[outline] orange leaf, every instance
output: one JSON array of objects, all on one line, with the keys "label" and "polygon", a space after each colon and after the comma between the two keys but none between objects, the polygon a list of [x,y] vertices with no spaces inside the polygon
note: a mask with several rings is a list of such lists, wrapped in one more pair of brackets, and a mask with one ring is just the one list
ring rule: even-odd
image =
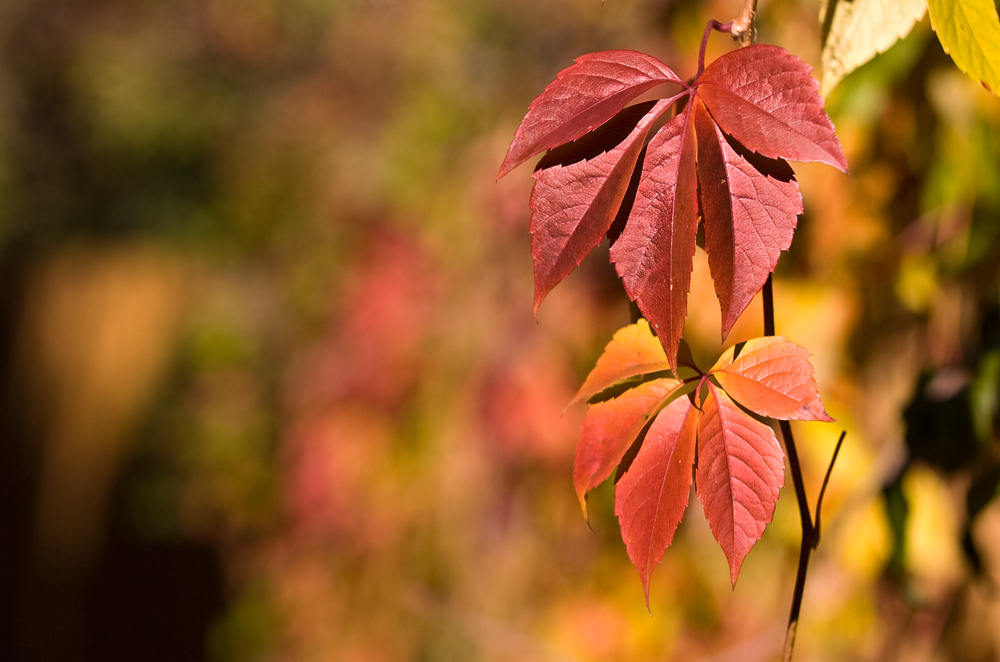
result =
[{"label": "orange leaf", "polygon": [[574,465],[574,484],[585,517],[587,513],[585,494],[608,478],[648,421],[684,383],[674,379],[662,378],[643,383],[615,398],[590,406],[584,419]]},{"label": "orange leaf", "polygon": [[570,406],[588,399],[616,383],[633,376],[668,370],[670,366],[660,341],[652,334],[648,322],[643,318],[636,323],[625,327],[616,332],[583,385],[571,401]]},{"label": "orange leaf", "polygon": [[731,397],[745,407],[760,415],[783,420],[808,420],[830,422],[835,421],[825,411],[814,377],[814,370],[808,360],[811,352],[783,338],[776,336],[752,339],[744,344],[739,356],[735,357],[736,346],[730,348],[719,360],[710,372]]}]

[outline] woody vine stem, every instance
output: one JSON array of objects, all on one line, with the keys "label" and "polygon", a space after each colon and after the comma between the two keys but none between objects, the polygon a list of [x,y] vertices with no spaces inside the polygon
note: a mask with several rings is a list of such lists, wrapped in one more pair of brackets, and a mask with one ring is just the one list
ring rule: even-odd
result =
[{"label": "woody vine stem", "polygon": [[[802,533],[799,558],[795,584],[782,656],[782,662],[789,662],[792,656],[809,562],[812,551],[817,548],[820,538],[820,516],[822,501],[836,460],[847,431],[841,433],[835,448],[818,496],[815,511],[815,521],[810,512],[801,467],[789,420],[783,420],[779,422],[787,454],[801,520]],[[775,336],[775,331],[772,279],[769,275],[763,289],[764,336]]]},{"label": "woody vine stem", "polygon": [[[791,662],[810,557],[813,550],[817,548],[820,538],[820,514],[823,497],[835,462],[847,431],[841,433],[835,448],[817,499],[814,521],[807,499],[801,467],[789,420],[781,420],[779,424],[786,451],[800,514],[802,533],[796,578],[782,655],[782,662]],[[742,11],[734,20],[727,24],[710,21],[706,28],[699,58],[699,76],[702,70],[707,37],[712,29],[729,33],[742,47],[752,45],[756,37],[754,22],[757,0],[745,0]],[[775,336],[774,310],[772,278],[770,274],[763,288],[764,336]]]}]

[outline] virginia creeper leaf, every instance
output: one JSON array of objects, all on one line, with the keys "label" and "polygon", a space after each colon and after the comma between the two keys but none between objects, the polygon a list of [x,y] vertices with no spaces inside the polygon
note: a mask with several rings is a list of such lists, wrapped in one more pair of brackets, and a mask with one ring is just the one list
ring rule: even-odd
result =
[{"label": "virginia creeper leaf", "polygon": [[[627,291],[656,332],[674,370],[684,327],[699,209],[703,212],[711,271],[723,312],[723,337],[775,267],[781,251],[789,248],[802,200],[786,158],[827,163],[846,171],[847,164],[808,65],[776,46],[751,46],[721,56],[688,85],[656,59],[629,51],[609,51],[584,57],[561,74],[533,103],[519,129],[501,169],[502,174],[538,151],[551,150],[540,162],[531,199],[532,254],[535,266],[535,311],[548,291],[564,278],[605,235],[612,241],[611,257]],[[685,88],[675,97],[661,100],[648,110],[641,104],[621,110],[630,99],[662,82],[674,82]],[[645,144],[656,121],[682,96],[689,97],[679,111]],[[629,125],[628,134],[605,128],[617,124]]]},{"label": "virginia creeper leaf", "polygon": [[1000,20],[993,0],[928,0],[930,20],[944,50],[949,54],[961,70],[995,94],[1000,94]]},{"label": "virginia creeper leaf", "polygon": [[[534,173],[536,180],[529,203],[532,213],[530,226],[535,273],[534,309],[536,313],[546,294],[567,276],[604,237],[615,218],[652,123],[669,107],[669,101],[663,100],[654,105],[650,111],[637,119],[634,129],[618,145],[589,159],[543,167]],[[635,111],[628,109],[620,113],[627,117],[635,115]]]},{"label": "virginia creeper leaf", "polygon": [[798,186],[787,163],[735,151],[699,102],[693,103],[698,143],[699,180],[702,192],[706,247],[710,269],[722,310],[722,334],[724,338],[776,266],[780,253],[790,246],[802,204]]},{"label": "virginia creeper leaf", "polygon": [[735,586],[744,559],[772,519],[780,488],[784,482],[783,453],[771,428],[753,419],[738,408],[725,393],[708,383],[708,394],[703,403],[698,435],[698,463],[696,475],[696,488],[710,527],[726,556],[730,567],[732,581]]},{"label": "virginia creeper leaf", "polygon": [[774,159],[788,159],[805,162],[816,161],[826,163],[846,172],[847,164],[832,124],[824,110],[816,79],[811,76],[812,68],[796,57],[776,46],[758,45],[732,51],[712,62],[696,82],[698,93],[722,130],[751,150]]},{"label": "virginia creeper leaf", "polygon": [[676,74],[663,63],[649,55],[633,51],[619,50],[588,54],[576,59],[575,64],[561,71],[557,76],[531,104],[515,135],[498,174],[499,178],[534,155],[576,139],[612,118],[632,100],[652,88],[667,82],[683,84]]},{"label": "virginia creeper leaf", "polygon": [[631,214],[622,234],[612,247],[610,255],[622,280],[628,296],[637,303],[652,324],[665,347],[671,367],[675,369],[680,339],[683,332],[697,232],[697,189],[694,126],[689,112],[685,111],[670,120],[650,143]]},{"label": "virginia creeper leaf", "polygon": [[824,31],[821,59],[823,93],[827,96],[843,78],[878,54],[886,51],[900,39],[909,34],[916,22],[922,18],[927,9],[927,0],[829,0],[823,3],[820,16]]},{"label": "virginia creeper leaf", "polygon": [[825,411],[814,377],[814,370],[809,361],[810,351],[780,336],[751,339],[744,344],[738,357],[734,359],[736,347],[729,347],[710,372],[732,398],[748,409],[763,416],[786,420],[809,420],[830,422],[834,420]]},{"label": "virginia creeper leaf", "polygon": [[687,397],[680,397],[664,408],[657,416],[650,427],[640,450],[628,471],[616,487],[615,510],[629,557],[636,567],[641,579],[648,609],[650,576],[672,540],[689,498],[698,426],[699,412]]},{"label": "virginia creeper leaf", "polygon": [[650,418],[684,384],[676,379],[662,378],[643,383],[615,398],[589,406],[583,422],[574,464],[574,485],[585,516],[587,512],[585,494],[608,478]]},{"label": "virginia creeper leaf", "polygon": [[657,372],[669,369],[669,364],[661,344],[651,332],[648,323],[645,319],[639,319],[637,323],[625,327],[616,332],[570,405],[584,401],[618,382],[633,376]]}]

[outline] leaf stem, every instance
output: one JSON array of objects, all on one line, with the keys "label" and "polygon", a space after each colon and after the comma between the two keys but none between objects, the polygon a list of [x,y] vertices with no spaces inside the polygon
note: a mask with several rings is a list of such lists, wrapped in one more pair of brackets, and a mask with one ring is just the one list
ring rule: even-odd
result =
[{"label": "leaf stem", "polygon": [[[787,662],[791,660],[800,613],[809,561],[812,550],[818,546],[820,509],[827,484],[846,432],[841,434],[826,474],[817,503],[815,524],[809,509],[800,462],[789,420],[779,421],[779,426],[784,440],[801,520],[802,534],[797,572],[782,658],[782,662]],[[775,336],[774,307],[772,278],[770,274],[762,290],[764,314],[764,336]]]},{"label": "leaf stem", "polygon": [[731,33],[732,22],[724,24],[714,20],[709,20],[706,26],[699,52],[698,67],[694,80],[698,79],[704,71],[704,62],[708,38],[710,33],[713,29],[725,33]]}]

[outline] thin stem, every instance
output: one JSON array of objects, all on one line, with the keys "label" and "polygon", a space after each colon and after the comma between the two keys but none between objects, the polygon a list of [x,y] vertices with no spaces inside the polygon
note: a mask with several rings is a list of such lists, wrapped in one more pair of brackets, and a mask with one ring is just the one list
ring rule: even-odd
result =
[{"label": "thin stem", "polygon": [[776,335],[775,327],[773,295],[772,276],[773,275],[769,274],[762,290],[763,299],[764,335],[769,337]]},{"label": "thin stem", "polygon": [[725,33],[731,33],[732,22],[723,24],[713,20],[709,20],[706,26],[699,52],[698,69],[694,79],[697,80],[704,71],[704,62],[708,38],[710,33],[713,29]]},{"label": "thin stem", "polygon": [[816,513],[814,525],[815,529],[814,548],[818,545],[821,533],[820,516],[822,503],[829,480],[835,463],[846,435],[846,430],[841,433],[836,445],[821,488],[817,501],[815,512]]},{"label": "thin stem", "polygon": [[[818,526],[815,526],[808,505],[801,466],[789,421],[780,421],[779,426],[784,440],[801,520],[802,534],[797,572],[782,658],[783,662],[791,661],[800,613],[811,552],[818,544]],[[762,290],[763,297],[764,331],[766,336],[775,336],[773,285],[770,274]],[[843,437],[842,434],[829,469],[817,505],[817,524],[819,516],[818,508],[821,504],[822,496]]]}]

